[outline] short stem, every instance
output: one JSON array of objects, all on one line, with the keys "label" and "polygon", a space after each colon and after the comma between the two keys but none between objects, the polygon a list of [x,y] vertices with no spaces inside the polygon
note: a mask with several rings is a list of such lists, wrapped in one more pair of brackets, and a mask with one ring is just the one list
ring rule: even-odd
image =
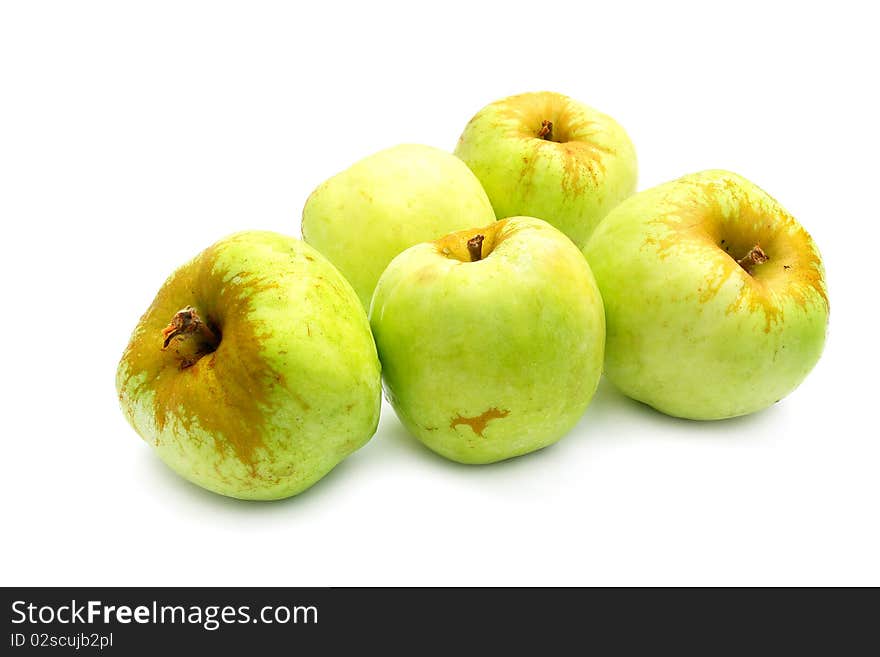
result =
[{"label": "short stem", "polygon": [[744,257],[736,261],[746,272],[751,274],[751,271],[753,267],[767,262],[770,258],[762,249],[759,244],[756,244]]},{"label": "short stem", "polygon": [[553,137],[552,131],[553,125],[552,121],[547,120],[543,120],[540,129],[538,133],[538,137],[545,140],[552,141]]},{"label": "short stem", "polygon": [[162,330],[163,342],[163,350],[167,348],[177,336],[190,336],[198,343],[196,351],[202,353],[208,353],[215,350],[220,342],[220,337],[199,317],[197,310],[190,305],[176,312],[168,326]]},{"label": "short stem", "polygon": [[481,234],[478,234],[467,241],[467,249],[472,263],[482,259],[482,245],[485,237]]}]

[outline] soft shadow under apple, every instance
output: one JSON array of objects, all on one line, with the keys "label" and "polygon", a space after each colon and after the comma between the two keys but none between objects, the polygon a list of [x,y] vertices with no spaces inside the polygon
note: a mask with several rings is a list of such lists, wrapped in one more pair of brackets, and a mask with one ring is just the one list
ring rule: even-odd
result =
[{"label": "soft shadow under apple", "polygon": [[757,412],[737,417],[717,420],[691,420],[667,415],[641,402],[631,399],[619,391],[607,378],[603,377],[593,402],[578,427],[593,418],[603,421],[612,421],[615,414],[633,417],[653,424],[675,429],[678,435],[696,438],[721,437],[739,440],[745,440],[753,436],[760,436],[757,427],[766,422],[781,410],[779,403]]},{"label": "soft shadow under apple", "polygon": [[221,495],[200,487],[179,476],[166,466],[162,461],[151,454],[143,454],[143,461],[138,462],[147,474],[142,476],[161,479],[160,490],[169,490],[189,501],[193,501],[201,505],[207,505],[216,509],[251,516],[255,513],[265,514],[288,510],[294,507],[308,508],[311,504],[320,504],[322,499],[338,493],[340,481],[344,487],[349,477],[344,471],[351,466],[350,457],[339,464],[314,485],[295,496],[273,501],[244,500]]}]

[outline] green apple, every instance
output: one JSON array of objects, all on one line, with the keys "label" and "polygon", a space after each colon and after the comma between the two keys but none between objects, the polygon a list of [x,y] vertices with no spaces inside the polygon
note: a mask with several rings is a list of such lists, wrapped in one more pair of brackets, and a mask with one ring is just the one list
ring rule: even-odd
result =
[{"label": "green apple", "polygon": [[512,96],[486,106],[471,119],[460,138],[455,152],[472,170],[485,188],[498,218],[520,215],[540,217],[564,232],[579,248],[583,246],[601,219],[615,206],[636,191],[637,166],[634,148],[624,129],[610,117],[569,97],[557,93],[539,92]]},{"label": "green apple", "polygon": [[169,467],[188,480],[217,493],[242,499],[275,499],[295,495],[315,483],[345,457],[366,443],[376,430],[381,398],[380,366],[365,314],[352,288],[324,257],[300,240],[268,232],[252,231],[235,234],[214,244],[172,274],[137,325],[119,364],[116,382],[121,407],[131,425]]},{"label": "green apple", "polygon": [[435,239],[454,231],[482,225],[496,220],[491,205],[478,180],[460,160],[448,152],[422,145],[404,144],[378,152],[362,160],[318,186],[307,200],[302,215],[302,234],[304,239],[327,257],[351,283],[367,311],[377,280],[393,257],[414,244]]},{"label": "green apple", "polygon": [[718,419],[746,414],[765,408],[789,394],[808,374],[822,353],[829,310],[823,267],[817,247],[806,231],[774,199],[743,177],[726,171],[712,170],[690,175],[640,193],[621,204],[601,223],[584,250],[605,301],[608,335],[605,366],[607,377],[627,395],[668,414],[690,419]]},{"label": "green apple", "polygon": [[395,258],[380,278],[369,314],[379,353],[387,396],[405,427],[432,450],[461,463],[489,463],[534,451],[557,441],[578,421],[594,394],[601,373],[605,330],[603,307],[593,276],[582,254],[562,233],[540,219],[516,216],[476,229],[455,232],[438,240],[413,246]]}]

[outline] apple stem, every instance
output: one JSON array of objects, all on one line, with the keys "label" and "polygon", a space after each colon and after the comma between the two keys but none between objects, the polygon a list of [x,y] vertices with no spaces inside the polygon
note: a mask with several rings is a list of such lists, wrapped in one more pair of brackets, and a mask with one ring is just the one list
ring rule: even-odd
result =
[{"label": "apple stem", "polygon": [[163,350],[167,349],[173,340],[179,336],[191,336],[199,341],[196,345],[196,353],[203,354],[215,351],[220,342],[220,337],[199,317],[197,310],[190,305],[176,312],[168,326],[162,330],[163,342]]},{"label": "apple stem", "polygon": [[482,245],[485,237],[481,234],[478,234],[467,241],[467,249],[472,263],[482,259]]},{"label": "apple stem", "polygon": [[744,257],[736,261],[747,273],[751,274],[752,267],[765,263],[770,259],[768,255],[762,249],[759,244],[756,244]]},{"label": "apple stem", "polygon": [[553,137],[552,132],[553,125],[551,121],[547,120],[542,120],[541,128],[538,133],[538,137],[545,140],[552,141]]}]

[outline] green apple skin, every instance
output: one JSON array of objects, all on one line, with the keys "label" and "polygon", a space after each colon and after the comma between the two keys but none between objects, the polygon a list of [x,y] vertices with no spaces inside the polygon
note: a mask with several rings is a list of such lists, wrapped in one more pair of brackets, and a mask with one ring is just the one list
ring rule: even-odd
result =
[{"label": "green apple skin", "polygon": [[[604,342],[604,312],[596,284],[582,253],[558,230],[538,219],[517,216],[485,227],[458,232],[436,241],[413,246],[395,258],[380,278],[371,307],[371,324],[379,352],[387,398],[409,432],[434,451],[451,460],[472,464],[490,463],[537,450],[556,442],[579,420],[593,396],[601,373]],[[483,235],[482,259],[471,263],[465,243],[476,235]]]},{"label": "green apple skin", "polygon": [[[635,192],[637,181],[637,164],[635,150],[625,130],[610,117],[569,97],[554,92],[538,92],[515,95],[493,103],[480,110],[469,122],[459,140],[455,152],[474,172],[486,191],[498,218],[520,215],[538,217],[547,221],[563,232],[581,248],[603,217],[620,202]],[[550,133],[541,138],[545,120],[552,124]]]},{"label": "green apple skin", "polygon": [[[381,399],[380,367],[365,313],[351,287],[324,257],[300,240],[269,232],[251,231],[233,235],[214,244],[172,274],[138,324],[118,366],[116,382],[121,407],[130,424],[170,468],[193,483],[220,494],[243,499],[268,500],[292,496],[310,487],[353,451],[364,445],[376,430]],[[163,329],[182,307],[193,307],[219,338],[219,344],[196,344],[198,335],[178,335],[163,350]]]},{"label": "green apple skin", "polygon": [[491,205],[478,180],[460,160],[446,151],[424,145],[404,144],[375,153],[322,183],[308,198],[302,214],[302,234],[304,239],[328,258],[350,282],[361,299],[364,309],[368,310],[376,283],[389,262],[402,251],[415,244],[435,239],[454,231],[483,225],[496,220]]},{"label": "green apple skin", "polygon": [[[829,308],[822,261],[812,238],[773,198],[741,176],[726,171],[712,170],[686,176],[640,193],[618,206],[600,225],[584,250],[604,298],[607,321],[606,376],[625,394],[667,414],[684,418],[707,420],[744,415],[768,407],[794,390],[817,363],[824,345]],[[747,257],[757,244],[769,259],[761,264],[746,259],[748,270],[736,262]]]}]

